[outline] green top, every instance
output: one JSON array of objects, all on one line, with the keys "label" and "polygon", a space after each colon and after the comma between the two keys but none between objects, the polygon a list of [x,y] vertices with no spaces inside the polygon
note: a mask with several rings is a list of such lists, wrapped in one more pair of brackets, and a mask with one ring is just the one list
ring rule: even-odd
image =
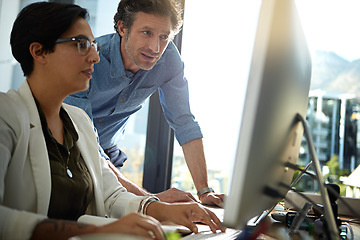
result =
[{"label": "green top", "polygon": [[78,135],[69,116],[62,107],[60,111],[60,116],[63,122],[64,134],[64,145],[60,144],[53,136],[47,124],[46,118],[37,101],[35,100],[38,109],[50,161],[51,175],[51,195],[48,213],[49,218],[72,220],[77,220],[81,215],[85,214],[87,208],[89,204],[94,198],[93,182],[91,176],[83,158],[82,157],[78,148],[75,144],[78,139]]}]

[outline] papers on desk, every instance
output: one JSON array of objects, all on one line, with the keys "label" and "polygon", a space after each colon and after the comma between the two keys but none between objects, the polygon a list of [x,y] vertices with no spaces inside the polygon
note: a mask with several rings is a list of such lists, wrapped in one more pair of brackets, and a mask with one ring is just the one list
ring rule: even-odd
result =
[{"label": "papers on desk", "polygon": [[112,218],[108,218],[96,216],[90,215],[82,215],[78,220],[79,223],[89,224],[93,225],[100,226],[104,225],[109,224],[116,221],[118,219]]}]

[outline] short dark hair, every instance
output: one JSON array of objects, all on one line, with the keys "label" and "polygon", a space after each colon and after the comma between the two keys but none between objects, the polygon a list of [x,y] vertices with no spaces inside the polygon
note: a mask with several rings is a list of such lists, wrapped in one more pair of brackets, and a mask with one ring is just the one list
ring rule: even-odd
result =
[{"label": "short dark hair", "polygon": [[43,46],[42,51],[49,53],[54,51],[55,43],[59,36],[68,30],[74,22],[76,18],[80,17],[86,19],[88,18],[88,14],[87,10],[76,5],[70,4],[65,4],[50,2],[38,2],[29,5],[22,9],[18,15],[13,25],[10,38],[11,49],[14,57],[20,64],[24,74],[24,76],[28,76],[32,73],[34,66],[34,62],[29,50],[30,43],[39,42]]},{"label": "short dark hair", "polygon": [[136,13],[141,12],[163,16],[167,16],[170,17],[172,25],[172,30],[175,36],[180,30],[182,25],[182,15],[183,11],[178,0],[121,0],[118,5],[117,12],[114,16],[114,27],[115,31],[119,33],[117,24],[119,20],[124,21],[124,27],[130,29],[135,19]]}]

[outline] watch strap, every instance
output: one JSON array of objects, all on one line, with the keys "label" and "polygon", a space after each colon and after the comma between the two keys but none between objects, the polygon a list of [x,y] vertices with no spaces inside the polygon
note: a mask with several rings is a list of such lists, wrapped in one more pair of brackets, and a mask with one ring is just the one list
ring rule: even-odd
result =
[{"label": "watch strap", "polygon": [[201,197],[202,195],[210,192],[214,192],[215,191],[211,188],[209,187],[205,187],[201,189],[197,192],[197,195],[200,199],[200,195]]}]

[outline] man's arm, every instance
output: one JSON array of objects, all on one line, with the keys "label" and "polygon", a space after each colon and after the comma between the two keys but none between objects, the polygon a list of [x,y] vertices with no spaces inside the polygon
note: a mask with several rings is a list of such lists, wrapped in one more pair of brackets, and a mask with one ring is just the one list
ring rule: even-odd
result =
[{"label": "man's arm", "polygon": [[107,161],[109,166],[115,174],[117,176],[118,180],[127,190],[127,191],[139,196],[155,196],[159,198],[162,202],[174,203],[175,202],[188,202],[197,201],[192,195],[191,193],[185,192],[175,188],[172,188],[163,192],[161,192],[157,194],[150,193],[141,187],[132,182],[123,175],[108,159]]},{"label": "man's arm", "polygon": [[115,174],[118,179],[119,182],[126,188],[128,192],[134,193],[135,195],[142,196],[147,196],[154,195],[148,192],[144,189],[136,185],[136,184],[132,182],[128,179],[114,166],[110,160],[107,160],[107,162],[110,168]]},{"label": "man's arm", "polygon": [[[185,159],[190,172],[194,182],[197,191],[206,187],[208,187],[207,170],[202,138],[198,138],[183,144],[182,147]],[[211,193],[206,193],[200,196],[200,199],[203,204],[223,206],[224,194],[217,194],[210,192]]]}]

